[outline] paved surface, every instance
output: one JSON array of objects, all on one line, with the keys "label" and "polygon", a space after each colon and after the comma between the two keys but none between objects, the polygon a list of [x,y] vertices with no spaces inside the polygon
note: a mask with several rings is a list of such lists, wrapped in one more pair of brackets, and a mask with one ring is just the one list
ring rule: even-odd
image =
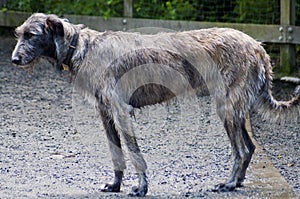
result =
[{"label": "paved surface", "polygon": [[[100,193],[101,186],[112,179],[111,162],[102,126],[93,108],[87,104],[73,90],[67,74],[57,74],[49,64],[40,61],[33,72],[28,72],[12,66],[9,59],[13,44],[11,38],[0,38],[0,45],[0,119],[0,198],[128,198],[126,195],[137,180],[129,160],[126,174],[121,193],[115,194]],[[150,107],[136,112],[136,120],[134,124],[139,143],[149,167],[148,172],[150,183],[148,198],[180,198],[184,197],[197,198],[298,198],[300,193],[298,188],[299,172],[299,146],[299,137],[297,133],[293,138],[293,145],[285,155],[283,147],[278,149],[276,145],[268,145],[268,150],[258,147],[249,168],[244,187],[230,193],[214,193],[210,191],[214,185],[224,181],[231,171],[230,147],[226,134],[214,111],[214,106],[210,97],[192,99],[182,102]],[[285,165],[289,168],[288,172],[283,172],[284,178],[272,164]],[[273,143],[273,138],[258,134],[261,143]],[[298,132],[298,126],[284,129],[286,134],[291,135]],[[283,140],[281,146],[289,146],[290,140]],[[276,158],[277,152],[284,155],[278,160]],[[266,131],[274,134],[279,128],[275,129]],[[282,159],[286,160],[286,165],[280,164]],[[272,161],[268,158],[268,154],[272,156]],[[288,155],[292,155],[293,163]],[[255,124],[254,131],[258,128]]]}]

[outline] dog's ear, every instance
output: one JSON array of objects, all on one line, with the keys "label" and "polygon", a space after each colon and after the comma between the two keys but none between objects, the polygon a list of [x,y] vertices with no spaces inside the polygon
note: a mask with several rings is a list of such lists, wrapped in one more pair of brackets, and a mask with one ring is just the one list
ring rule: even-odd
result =
[{"label": "dog's ear", "polygon": [[62,37],[64,36],[64,32],[63,25],[59,18],[55,16],[49,15],[47,19],[46,20],[46,28],[50,29],[52,31],[58,35]]}]

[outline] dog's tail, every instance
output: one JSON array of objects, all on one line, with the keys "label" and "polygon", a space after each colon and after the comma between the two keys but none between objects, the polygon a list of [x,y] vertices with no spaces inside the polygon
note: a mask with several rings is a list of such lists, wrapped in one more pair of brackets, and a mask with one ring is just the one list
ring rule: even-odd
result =
[{"label": "dog's tail", "polygon": [[296,124],[300,124],[300,85],[296,87],[292,97],[289,101],[279,101],[275,99],[272,95],[270,88],[271,88],[271,84],[269,81],[265,86],[264,90],[260,96],[259,95],[257,106],[258,113],[262,116],[263,119],[271,120],[271,122],[281,123],[285,123],[296,122]]}]

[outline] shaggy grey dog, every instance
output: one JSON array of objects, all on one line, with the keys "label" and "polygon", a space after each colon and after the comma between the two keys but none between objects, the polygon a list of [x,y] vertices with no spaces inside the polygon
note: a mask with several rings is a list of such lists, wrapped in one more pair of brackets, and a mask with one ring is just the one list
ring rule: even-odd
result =
[{"label": "shaggy grey dog", "polygon": [[294,97],[289,101],[276,101],[272,96],[271,91],[272,71],[269,57],[260,43],[243,33],[236,30],[225,28],[217,28],[170,33],[161,33],[153,35],[144,35],[137,33],[115,32],[99,32],[86,28],[82,25],[74,25],[54,15],[34,14],[25,21],[16,31],[18,41],[12,55],[12,63],[24,67],[31,67],[38,58],[45,57],[53,62],[60,68],[68,68],[75,80],[76,87],[95,104],[101,116],[108,140],[115,172],[115,177],[112,184],[106,184],[102,191],[109,192],[119,192],[125,168],[124,154],[121,148],[121,140],[127,146],[130,157],[139,176],[139,184],[132,189],[131,196],[145,196],[148,190],[148,182],[146,174],[147,166],[138,146],[133,130],[131,118],[134,114],[134,108],[140,108],[149,105],[162,102],[194,90],[207,90],[216,101],[217,112],[223,124],[231,142],[234,161],[232,172],[227,182],[216,185],[215,191],[231,191],[242,185],[250,161],[255,148],[245,127],[245,115],[252,109],[256,109],[264,117],[279,122],[292,121],[299,125],[300,106],[299,97],[299,88],[295,90]]}]

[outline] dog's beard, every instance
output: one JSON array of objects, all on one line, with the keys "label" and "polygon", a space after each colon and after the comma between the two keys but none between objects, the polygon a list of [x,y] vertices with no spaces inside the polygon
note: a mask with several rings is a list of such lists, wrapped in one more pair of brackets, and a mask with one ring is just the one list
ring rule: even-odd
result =
[{"label": "dog's beard", "polygon": [[39,60],[39,58],[35,58],[37,59],[34,59],[28,62],[29,63],[22,64],[24,63],[20,64],[13,64],[16,66],[25,70],[29,71],[33,71],[35,65]]},{"label": "dog's beard", "polygon": [[46,60],[51,64],[55,66],[58,64],[56,59],[49,57],[45,56],[41,56],[41,58]]},{"label": "dog's beard", "polygon": [[56,59],[45,56],[40,56],[36,58],[29,62],[30,63],[19,65],[15,65],[17,66],[28,71],[32,72],[34,69],[36,64],[37,64],[41,61],[39,60],[44,60],[48,61],[51,65],[55,66],[57,65],[57,61]]},{"label": "dog's beard", "polygon": [[18,67],[20,67],[26,71],[30,73],[33,73],[35,69],[36,64],[39,62],[40,58],[35,58],[35,59],[28,63],[29,64],[22,65],[18,65]]}]

